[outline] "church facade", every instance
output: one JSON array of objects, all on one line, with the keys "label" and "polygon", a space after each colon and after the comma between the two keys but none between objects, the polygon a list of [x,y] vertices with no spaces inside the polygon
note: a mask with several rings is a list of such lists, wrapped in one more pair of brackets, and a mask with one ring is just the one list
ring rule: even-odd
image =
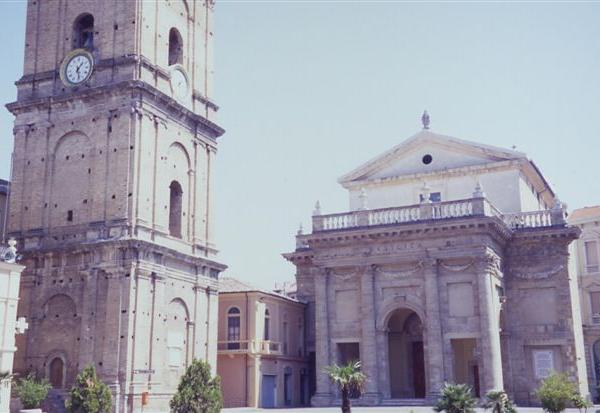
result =
[{"label": "church facade", "polygon": [[24,73],[17,83],[17,100],[6,107],[15,115],[13,168],[8,233],[19,241],[24,264],[18,312],[30,322],[29,330],[18,343],[14,369],[21,374],[32,370],[49,379],[58,394],[69,388],[78,372],[91,363],[113,391],[116,411],[133,411],[141,407],[143,393],[148,393],[146,411],[166,411],[181,374],[194,357],[209,361],[216,372],[218,274],[226,268],[216,260],[212,212],[213,170],[218,138],[225,131],[215,123],[216,104],[212,100],[213,2],[177,0],[154,2],[101,0],[92,2],[51,0],[28,2]]},{"label": "church facade", "polygon": [[566,372],[585,396],[588,391],[577,278],[569,275],[569,244],[579,236],[581,230],[566,223],[565,210],[535,164],[522,153],[461,140],[429,131],[426,116],[423,130],[388,151],[340,178],[339,183],[349,191],[349,212],[324,214],[318,204],[313,212],[311,233],[298,235],[296,251],[283,255],[296,266],[297,299],[307,302],[307,350],[311,356],[316,388],[311,401],[316,406],[334,405],[340,396],[322,371],[326,365],[359,359],[368,378],[360,403],[370,405],[434,402],[444,382],[467,383],[480,398],[489,390],[503,389],[521,405],[536,404],[535,391],[541,380],[553,371]]}]

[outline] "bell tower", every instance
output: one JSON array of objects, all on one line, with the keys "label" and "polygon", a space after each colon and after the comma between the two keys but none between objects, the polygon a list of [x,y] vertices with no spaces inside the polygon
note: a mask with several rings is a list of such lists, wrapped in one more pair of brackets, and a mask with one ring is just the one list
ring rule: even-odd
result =
[{"label": "bell tower", "polygon": [[225,132],[214,120],[218,108],[212,99],[213,70],[212,61],[214,4],[212,0],[108,1],[28,0],[24,73],[17,83],[17,101],[6,105],[15,117],[12,181],[9,214],[9,234],[20,241],[26,267],[23,276],[19,314],[31,319],[31,327],[20,344],[15,362],[18,372],[35,371],[50,378],[55,389],[67,389],[83,366],[92,364],[114,392],[117,412],[139,406],[141,393],[148,391],[153,408],[164,409],[183,369],[196,357],[216,363],[217,275],[226,268],[216,260],[212,214],[213,165],[219,137]]}]

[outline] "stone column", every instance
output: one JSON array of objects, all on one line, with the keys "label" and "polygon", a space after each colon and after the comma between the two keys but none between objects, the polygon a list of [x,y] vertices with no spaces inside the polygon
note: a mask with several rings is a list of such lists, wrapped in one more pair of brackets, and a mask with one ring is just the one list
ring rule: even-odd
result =
[{"label": "stone column", "polygon": [[316,341],[315,345],[316,355],[316,392],[312,399],[311,404],[316,407],[329,406],[332,398],[331,388],[329,379],[322,369],[331,364],[330,355],[330,348],[329,315],[328,301],[329,269],[321,269],[315,276],[314,280],[315,286],[315,325]]},{"label": "stone column", "polygon": [[503,386],[502,367],[499,322],[499,316],[496,310],[493,277],[499,266],[497,257],[493,256],[486,256],[479,261],[477,278],[479,302],[479,313],[481,337],[478,344],[482,367],[481,394],[483,395],[492,390],[502,390]]},{"label": "stone column", "polygon": [[426,393],[426,397],[429,401],[434,402],[438,396],[444,380],[444,357],[439,302],[438,269],[438,264],[437,259],[429,259],[424,262],[424,278],[426,319],[422,321],[425,328],[424,335],[426,340],[425,363],[427,383]]},{"label": "stone column", "polygon": [[373,265],[372,267],[366,267],[360,276],[361,285],[361,329],[362,333],[361,338],[361,349],[360,347],[362,369],[368,378],[366,385],[365,392],[362,396],[363,402],[368,405],[376,405],[380,403],[381,395],[379,390],[378,373],[378,349],[376,339],[376,311],[374,301],[374,273],[376,269]]}]

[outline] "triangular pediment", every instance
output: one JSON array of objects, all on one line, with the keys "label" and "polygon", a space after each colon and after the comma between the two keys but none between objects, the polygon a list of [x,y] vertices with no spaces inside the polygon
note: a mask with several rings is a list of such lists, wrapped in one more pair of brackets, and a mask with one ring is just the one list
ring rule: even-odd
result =
[{"label": "triangular pediment", "polygon": [[452,169],[493,163],[510,160],[527,158],[525,154],[512,150],[494,147],[434,133],[428,130],[423,130],[389,150],[367,162],[339,179],[339,183],[346,184],[358,181],[367,181],[425,173],[432,173]]}]

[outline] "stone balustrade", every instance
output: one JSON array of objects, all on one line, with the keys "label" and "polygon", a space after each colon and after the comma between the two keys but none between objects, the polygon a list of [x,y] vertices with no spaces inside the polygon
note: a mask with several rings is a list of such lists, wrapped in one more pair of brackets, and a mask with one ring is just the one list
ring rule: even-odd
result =
[{"label": "stone balustrade", "polygon": [[501,220],[510,228],[516,230],[526,228],[536,228],[562,225],[566,224],[564,207],[560,205],[549,210],[503,214],[484,197],[478,197],[464,200],[428,203],[407,206],[367,210],[360,210],[342,213],[322,215],[312,215],[313,232],[341,230],[353,228],[408,223],[413,223],[430,220],[440,220],[458,218],[484,216],[495,217]]},{"label": "stone balustrade", "polygon": [[274,354],[278,355],[282,354],[282,347],[281,343],[268,340],[237,340],[235,341],[219,341],[217,344],[217,349],[219,353],[240,353],[263,354]]}]

